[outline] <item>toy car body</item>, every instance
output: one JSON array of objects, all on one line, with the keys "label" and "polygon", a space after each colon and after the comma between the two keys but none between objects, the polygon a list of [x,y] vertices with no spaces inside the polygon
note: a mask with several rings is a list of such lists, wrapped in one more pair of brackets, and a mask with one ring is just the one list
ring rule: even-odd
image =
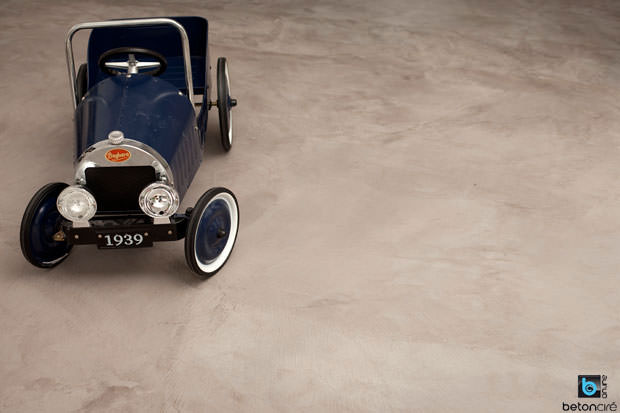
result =
[{"label": "toy car body", "polygon": [[[79,24],[71,28],[65,41],[72,99],[75,111],[76,148],[74,184],[53,183],[45,186],[35,194],[25,211],[21,226],[20,238],[22,251],[28,261],[39,267],[53,267],[65,259],[75,244],[97,244],[99,248],[108,249],[152,246],[153,242],[185,239],[185,254],[188,264],[203,280],[214,274],[225,264],[235,243],[238,227],[238,205],[233,193],[224,188],[214,188],[206,192],[195,205],[183,214],[176,211],[201,163],[206,134],[208,111],[213,105],[218,107],[222,148],[228,152],[232,146],[231,109],[237,102],[230,97],[226,58],[219,58],[217,68],[218,103],[212,103],[206,19],[198,17],[176,17],[108,21]],[[72,45],[73,34],[82,29],[91,29],[86,63],[81,65],[76,76]],[[202,95],[200,110],[196,113],[193,95]]]}]

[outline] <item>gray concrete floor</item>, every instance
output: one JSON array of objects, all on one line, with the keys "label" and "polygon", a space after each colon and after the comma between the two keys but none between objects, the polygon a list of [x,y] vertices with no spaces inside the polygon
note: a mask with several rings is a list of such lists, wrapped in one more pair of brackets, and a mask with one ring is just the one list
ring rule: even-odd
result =
[{"label": "gray concrete floor", "polygon": [[[0,181],[3,194],[0,199],[0,410],[4,412],[301,411],[561,411],[561,401],[576,401],[577,374],[609,374],[610,400],[620,401],[620,334],[617,287],[620,264],[620,105],[620,4],[600,1],[518,1],[260,2],[26,2],[6,0],[0,4]],[[184,262],[182,241],[134,251],[102,251],[89,247],[76,248],[67,261],[49,272],[31,267],[21,256],[17,233],[23,209],[34,192],[48,181],[68,181],[72,173],[73,130],[63,43],[66,31],[74,23],[111,18],[195,14],[209,18],[212,57],[228,56],[235,97],[235,147],[226,156],[217,147],[217,115],[212,111],[210,141],[203,164],[183,203],[189,207],[210,186],[227,186],[237,194],[242,212],[239,239],[229,263],[216,277],[204,283],[195,281]]]}]

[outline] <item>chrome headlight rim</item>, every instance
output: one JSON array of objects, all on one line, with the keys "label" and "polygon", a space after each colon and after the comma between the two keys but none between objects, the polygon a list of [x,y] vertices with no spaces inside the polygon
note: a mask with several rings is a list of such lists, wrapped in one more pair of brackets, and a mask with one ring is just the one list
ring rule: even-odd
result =
[{"label": "chrome headlight rim", "polygon": [[[178,210],[180,203],[180,198],[178,192],[171,186],[161,181],[157,181],[146,186],[141,192],[139,196],[139,206],[144,213],[150,217],[155,218],[167,218],[173,215]],[[168,206],[162,210],[154,205],[156,196],[161,196],[162,194],[166,195],[168,199]]]},{"label": "chrome headlight rim", "polygon": [[[56,201],[56,206],[59,213],[66,219],[72,222],[78,222],[83,223],[87,222],[94,217],[97,211],[97,203],[93,194],[84,185],[71,185],[62,190]],[[83,204],[84,211],[80,214],[75,212],[75,208],[72,208],[71,201],[75,202],[76,200],[80,200]]]}]

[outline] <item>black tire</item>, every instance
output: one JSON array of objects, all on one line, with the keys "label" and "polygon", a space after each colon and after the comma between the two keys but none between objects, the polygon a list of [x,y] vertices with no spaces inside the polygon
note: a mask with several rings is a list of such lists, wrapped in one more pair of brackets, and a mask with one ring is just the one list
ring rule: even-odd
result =
[{"label": "black tire", "polygon": [[219,118],[221,145],[225,151],[229,151],[232,146],[232,124],[231,109],[234,105],[231,103],[237,104],[235,100],[231,99],[230,94],[230,87],[226,57],[219,57],[217,63],[217,88],[218,96],[217,103]]},{"label": "black tire", "polygon": [[76,79],[76,91],[77,103],[79,103],[85,95],[87,91],[87,64],[85,63],[79,67]]},{"label": "black tire", "polygon": [[227,189],[219,187],[210,189],[201,196],[192,211],[189,220],[185,242],[185,254],[186,262],[198,278],[205,280],[216,274],[226,263],[232,253],[238,232],[239,222],[239,211],[237,201],[233,193]]},{"label": "black tire", "polygon": [[73,246],[64,241],[54,241],[52,236],[59,229],[62,218],[56,208],[56,200],[58,196],[68,185],[64,183],[49,183],[36,192],[26,208],[22,220],[20,228],[20,244],[22,252],[27,261],[40,268],[52,268],[67,258]]}]

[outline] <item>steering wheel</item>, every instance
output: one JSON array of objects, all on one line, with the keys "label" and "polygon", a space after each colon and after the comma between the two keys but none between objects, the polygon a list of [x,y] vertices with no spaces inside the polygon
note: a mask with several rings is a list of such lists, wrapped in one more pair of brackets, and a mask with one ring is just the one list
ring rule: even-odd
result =
[{"label": "steering wheel", "polygon": [[[155,76],[161,75],[167,69],[167,61],[164,56],[159,53],[149,49],[133,47],[123,47],[108,50],[99,57],[98,64],[101,70],[108,75],[132,74],[136,74],[140,73]],[[150,57],[156,60],[155,62],[151,61],[138,61],[135,56],[136,54]],[[125,55],[129,57],[127,61],[108,61]],[[149,69],[153,67],[152,71],[140,72],[140,69]]]}]

